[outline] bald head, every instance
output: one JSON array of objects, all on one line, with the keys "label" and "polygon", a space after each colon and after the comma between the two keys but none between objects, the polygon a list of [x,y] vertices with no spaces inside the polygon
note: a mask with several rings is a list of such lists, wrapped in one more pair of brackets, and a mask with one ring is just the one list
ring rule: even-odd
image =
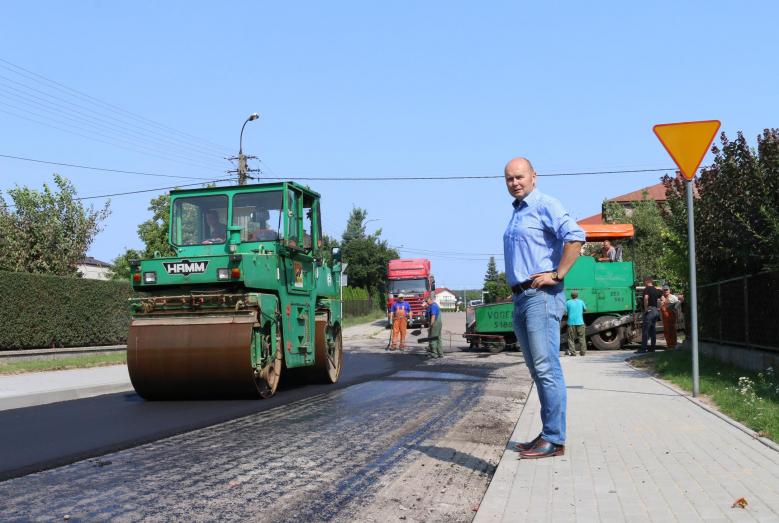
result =
[{"label": "bald head", "polygon": [[507,163],[504,170],[505,183],[510,194],[517,199],[523,199],[535,189],[536,178],[536,174],[530,161],[523,157],[517,157]]}]

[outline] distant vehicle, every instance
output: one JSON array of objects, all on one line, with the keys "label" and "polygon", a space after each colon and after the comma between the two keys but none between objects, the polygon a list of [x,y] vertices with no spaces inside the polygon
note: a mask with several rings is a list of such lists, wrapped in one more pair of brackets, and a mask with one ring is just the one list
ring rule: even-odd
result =
[{"label": "distant vehicle", "polygon": [[468,302],[468,306],[476,306],[481,305],[483,304],[483,300],[479,299],[475,299],[477,300],[469,300]]},{"label": "distant vehicle", "polygon": [[399,293],[404,295],[404,300],[408,302],[411,308],[411,316],[408,323],[409,327],[418,326],[427,326],[426,317],[426,307],[425,300],[435,289],[435,279],[431,272],[431,264],[430,260],[422,258],[397,259],[388,261],[387,275],[388,283],[387,309],[388,327],[390,310]]}]

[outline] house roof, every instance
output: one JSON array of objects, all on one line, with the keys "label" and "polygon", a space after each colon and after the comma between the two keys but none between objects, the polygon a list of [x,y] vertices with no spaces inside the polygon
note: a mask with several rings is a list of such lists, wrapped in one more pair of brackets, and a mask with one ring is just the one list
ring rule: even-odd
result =
[{"label": "house roof", "polygon": [[440,293],[445,291],[450,293],[450,294],[454,295],[454,293],[450,290],[447,288],[440,287],[435,289],[435,294],[440,294]]},{"label": "house roof", "polygon": [[662,182],[657,184],[650,186],[618,196],[608,199],[608,201],[622,203],[640,201],[644,199],[643,192],[647,192],[646,199],[657,201],[666,201],[666,189]]},{"label": "house roof", "polygon": [[79,261],[79,265],[86,265],[90,266],[110,268],[111,264],[106,262],[100,261],[93,257],[84,257]]},{"label": "house roof", "polygon": [[595,225],[604,223],[603,220],[602,213],[599,213],[582,219],[577,222],[580,225],[587,225],[591,224]]},{"label": "house roof", "polygon": [[[618,196],[610,198],[606,201],[620,203],[627,203],[644,200],[644,192],[646,192],[646,198],[650,200],[663,202],[667,201],[666,194],[666,188],[662,182]],[[582,225],[604,224],[602,213],[598,213],[584,218],[576,222]]]}]

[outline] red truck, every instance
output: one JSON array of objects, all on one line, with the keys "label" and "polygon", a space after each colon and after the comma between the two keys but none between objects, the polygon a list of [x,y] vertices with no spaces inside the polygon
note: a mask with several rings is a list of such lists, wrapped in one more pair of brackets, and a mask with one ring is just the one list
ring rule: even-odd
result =
[{"label": "red truck", "polygon": [[403,294],[405,300],[409,302],[411,309],[410,327],[417,326],[427,326],[425,315],[426,306],[425,300],[435,289],[435,280],[431,272],[431,260],[420,258],[414,259],[397,259],[388,261],[387,277],[388,281],[387,313],[389,325],[389,311],[398,294]]}]

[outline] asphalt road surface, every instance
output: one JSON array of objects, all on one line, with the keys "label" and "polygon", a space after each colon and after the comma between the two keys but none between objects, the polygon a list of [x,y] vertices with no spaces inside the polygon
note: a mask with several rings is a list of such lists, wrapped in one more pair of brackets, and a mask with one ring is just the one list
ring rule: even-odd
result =
[{"label": "asphalt road surface", "polygon": [[404,353],[384,352],[387,333],[378,324],[345,331],[346,360],[341,382],[336,386],[290,386],[269,401],[145,402],[133,394],[118,394],[0,413],[0,464],[7,480],[0,484],[4,521],[106,521],[211,521],[215,520],[282,521],[471,521],[509,437],[529,387],[529,378],[518,352],[492,354],[463,351],[462,314],[446,314],[444,328],[445,359],[426,361],[423,346]]}]

